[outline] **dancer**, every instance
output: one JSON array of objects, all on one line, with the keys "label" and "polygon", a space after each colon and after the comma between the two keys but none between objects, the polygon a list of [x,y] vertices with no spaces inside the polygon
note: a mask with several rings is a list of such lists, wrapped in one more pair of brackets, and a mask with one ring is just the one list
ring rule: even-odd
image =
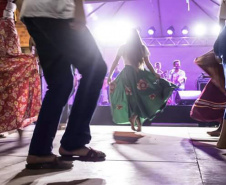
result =
[{"label": "dancer", "polygon": [[73,73],[71,69],[71,65],[77,68],[82,77],[79,85],[69,118],[65,132],[60,142],[61,144],[59,151],[60,155],[65,156],[75,156],[82,160],[89,161],[96,161],[105,160],[105,153],[93,149],[86,146],[90,141],[91,137],[90,128],[89,124],[96,106],[100,92],[107,69],[107,67],[95,42],[86,25],[86,21],[83,4],[83,0],[62,0],[58,1],[48,0],[24,0],[21,10],[21,17],[33,39],[34,39],[45,79],[48,85],[48,89],[44,98],[35,129],[32,138],[27,159],[27,163],[26,167],[30,169],[55,168],[71,168],[72,166],[60,161],[58,157],[52,153],[53,145],[53,141],[55,137],[63,108],[67,102],[73,88]]},{"label": "dancer", "polygon": [[[113,121],[118,124],[127,124],[130,122],[132,130],[140,132],[141,130],[141,125],[144,119],[153,119],[156,115],[159,112],[165,107],[167,100],[176,86],[161,78],[160,79],[160,75],[155,72],[152,65],[149,61],[149,52],[147,48],[142,41],[139,34],[134,28],[131,32],[131,36],[128,40],[126,44],[121,46],[118,51],[117,55],[112,65],[109,73],[108,82],[110,85],[110,94],[111,108],[113,117]],[[112,81],[112,75],[116,66],[118,65],[119,59],[123,57],[125,66],[122,71],[114,81]],[[149,71],[144,68],[145,63]]]},{"label": "dancer", "polygon": [[19,139],[21,142],[22,138],[23,128],[29,125],[37,120],[37,116],[39,112],[41,104],[40,77],[39,78],[38,67],[37,62],[35,57],[31,55],[22,53],[21,50],[19,39],[15,26],[14,19],[14,13],[16,6],[12,1],[2,0],[0,3],[0,59],[0,87],[1,91],[0,96],[0,133],[1,133],[17,129],[19,135]]},{"label": "dancer", "polygon": [[[226,27],[224,27],[222,31],[218,37],[214,45],[214,51],[217,56],[222,59],[224,71],[224,78],[226,75]],[[222,149],[226,149],[226,111],[225,111],[223,119],[223,123],[219,140],[218,139],[217,147]]]},{"label": "dancer", "polygon": [[221,132],[223,118],[224,112],[226,105],[226,98],[225,94],[220,91],[218,87],[210,80],[203,90],[200,96],[195,102],[192,107],[190,114],[191,118],[203,122],[218,122],[219,126],[216,130],[207,132],[208,135],[218,137],[216,136],[220,136],[220,132]]},{"label": "dancer", "polygon": [[[226,106],[226,92],[224,86],[224,71],[221,62],[217,60],[212,51],[211,51],[198,58],[194,62],[205,71],[211,78],[211,79],[205,87],[202,92],[200,96],[195,102],[191,110],[191,117],[196,120],[206,122],[212,122],[214,121],[219,122],[219,126],[216,130],[207,132],[211,136],[219,136],[222,129],[224,111]],[[226,14],[226,4],[224,0],[222,0],[219,13],[219,22],[222,28],[225,26]],[[215,44],[216,48],[215,49],[216,53],[218,50],[218,45],[221,41],[217,41]]]},{"label": "dancer", "polygon": [[[220,24],[224,26],[216,41],[214,45],[214,51],[217,57],[219,57],[220,60],[221,58],[223,68],[224,76],[225,79],[226,77],[226,29],[225,24],[226,16],[225,11],[226,13],[226,1],[224,0],[222,0],[222,2],[220,8],[219,18]],[[217,143],[217,147],[221,149],[226,149],[226,108],[224,113],[222,127],[219,139]],[[226,87],[225,85],[224,87]],[[225,82],[226,84],[226,81]]]}]

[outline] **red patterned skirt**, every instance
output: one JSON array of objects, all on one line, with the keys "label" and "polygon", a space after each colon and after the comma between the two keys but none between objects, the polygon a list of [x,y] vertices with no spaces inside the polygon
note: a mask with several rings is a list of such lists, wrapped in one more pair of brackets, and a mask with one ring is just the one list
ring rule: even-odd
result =
[{"label": "red patterned skirt", "polygon": [[224,95],[222,91],[213,84],[211,80],[205,87],[202,92],[202,93],[198,99],[195,102],[191,110],[190,116],[194,119],[199,121],[206,122],[215,122],[213,121],[220,122],[223,118],[224,113],[226,106],[226,95]]},{"label": "red patterned skirt", "polygon": [[40,109],[41,103],[40,76],[39,78],[37,61],[35,57],[31,55],[27,54],[22,54],[21,51],[18,37],[13,20],[9,19],[0,19],[0,133],[28,126],[31,123],[37,120],[37,117]]},{"label": "red patterned skirt", "polygon": [[0,57],[0,133],[3,132],[25,127],[31,123],[37,120],[37,116],[39,112],[41,104],[40,78],[37,68],[37,64],[36,60],[33,56],[25,55],[18,56]]}]

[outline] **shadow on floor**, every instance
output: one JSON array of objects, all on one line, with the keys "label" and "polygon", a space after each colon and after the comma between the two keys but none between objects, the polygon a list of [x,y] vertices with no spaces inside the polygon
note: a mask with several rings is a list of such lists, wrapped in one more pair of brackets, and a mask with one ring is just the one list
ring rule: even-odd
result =
[{"label": "shadow on floor", "polygon": [[190,142],[193,146],[193,147],[198,149],[202,151],[211,157],[219,161],[223,161],[226,162],[225,158],[222,155],[222,150],[219,149],[215,146],[211,144],[205,142],[216,142],[217,140],[213,138],[213,139],[209,140],[211,139],[205,140],[206,139],[198,140],[189,140]]},{"label": "shadow on floor", "polygon": [[[71,170],[54,169],[48,170],[32,170],[24,169],[16,175],[6,183],[6,185],[15,184],[17,184],[17,180],[18,181],[23,181],[24,182],[23,185],[28,185],[32,184],[38,179],[42,177],[50,176],[51,175],[55,175],[62,172],[69,171]],[[20,183],[18,182],[18,183],[19,185]]]}]

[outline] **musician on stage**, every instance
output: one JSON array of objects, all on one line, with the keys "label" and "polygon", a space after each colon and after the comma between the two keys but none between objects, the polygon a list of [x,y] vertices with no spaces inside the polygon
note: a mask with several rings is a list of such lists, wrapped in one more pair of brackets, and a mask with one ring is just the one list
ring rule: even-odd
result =
[{"label": "musician on stage", "polygon": [[177,90],[185,90],[185,83],[187,78],[186,75],[185,71],[184,71],[180,69],[181,65],[181,64],[180,60],[174,60],[173,65],[174,68],[171,71],[170,69],[169,76],[168,80],[172,82],[173,83],[178,86]]},{"label": "musician on stage", "polygon": [[185,71],[180,69],[181,65],[181,64],[180,60],[174,60],[173,65],[174,68],[171,71],[170,69],[168,80],[176,85],[177,85],[177,89],[175,89],[170,99],[171,101],[170,100],[170,105],[176,105],[175,99],[176,97],[177,91],[181,91],[185,90],[185,83],[187,78],[186,75]]}]

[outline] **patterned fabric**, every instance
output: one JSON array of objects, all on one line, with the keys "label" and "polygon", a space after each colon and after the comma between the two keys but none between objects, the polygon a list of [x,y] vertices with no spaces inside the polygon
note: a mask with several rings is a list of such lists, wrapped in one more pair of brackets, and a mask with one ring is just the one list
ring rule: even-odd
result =
[{"label": "patterned fabric", "polygon": [[226,106],[226,95],[224,95],[220,89],[216,87],[212,81],[210,81],[205,87],[202,92],[202,93],[198,99],[197,99],[192,107],[190,115],[191,117],[192,118],[199,121],[208,122],[212,122],[214,121],[219,122],[222,120]]},{"label": "patterned fabric", "polygon": [[15,27],[14,21],[11,19],[7,19],[1,18],[0,21],[0,56],[11,55],[16,56],[20,54],[21,54],[21,49],[18,35],[16,30]]},{"label": "patterned fabric", "polygon": [[222,93],[226,95],[226,91],[224,85],[225,83],[223,66],[220,59],[219,58],[215,56],[215,54],[213,50],[210,51],[201,56],[196,58],[194,61],[195,64],[197,65],[211,77],[211,83],[212,83],[218,88],[222,91]]},{"label": "patterned fabric", "polygon": [[13,21],[9,19],[0,19],[0,33],[1,39],[0,44],[1,48],[0,65],[0,133],[28,126],[31,123],[37,120],[37,116],[39,112],[41,103],[40,78],[38,72],[38,68],[36,58],[31,55],[26,54],[22,54],[21,51],[17,34]]},{"label": "patterned fabric", "polygon": [[113,117],[113,121],[118,124],[129,124],[129,118],[134,115],[138,115],[141,118],[142,122],[146,119],[153,119],[158,112],[162,111],[166,104],[168,99],[171,95],[176,86],[169,82],[163,79],[156,80],[156,77],[150,72],[146,70],[135,70],[132,66],[126,65],[126,66],[114,81],[110,85],[110,94],[111,108]]}]

